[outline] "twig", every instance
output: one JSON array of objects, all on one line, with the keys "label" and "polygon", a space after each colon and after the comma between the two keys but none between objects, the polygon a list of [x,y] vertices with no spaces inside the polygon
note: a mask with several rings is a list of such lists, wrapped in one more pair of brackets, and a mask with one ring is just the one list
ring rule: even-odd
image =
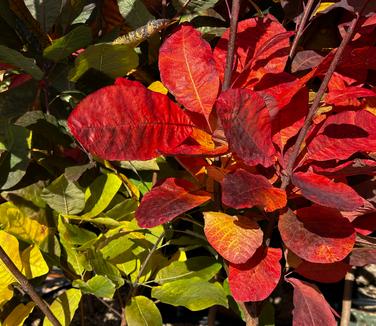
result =
[{"label": "twig", "polygon": [[114,308],[109,304],[102,299],[103,298],[96,297],[97,299],[111,311],[121,319],[123,318],[122,314]]},{"label": "twig", "polygon": [[296,52],[297,46],[302,35],[307,22],[310,16],[313,5],[315,1],[316,0],[308,0],[308,2],[305,8],[304,13],[299,25],[298,30],[295,37],[289,53],[289,58],[292,59]]},{"label": "twig", "polygon": [[352,299],[352,295],[353,285],[355,277],[354,275],[355,267],[351,267],[353,268],[348,272],[347,273],[345,279],[343,296],[342,307],[340,326],[349,326],[351,311]]},{"label": "twig", "polygon": [[21,286],[22,288],[30,297],[54,326],[61,326],[60,322],[57,319],[54,315],[45,301],[40,297],[24,275],[22,274],[1,246],[0,247],[0,258],[6,267],[15,278]]},{"label": "twig", "polygon": [[207,321],[208,326],[215,326],[216,317],[217,311],[217,307],[215,306],[213,306],[209,308],[208,315],[208,323]]},{"label": "twig", "polygon": [[299,133],[291,155],[288,162],[286,169],[283,173],[281,189],[285,189],[289,184],[295,162],[300,152],[301,148],[312,122],[314,116],[319,107],[322,98],[325,92],[329,82],[338,64],[347,45],[351,40],[360,17],[362,12],[369,1],[370,0],[366,0],[363,5],[362,9],[357,13],[355,18],[351,22],[349,29],[341,43],[336,53],[324,78],[312,104],[310,108],[304,124]]},{"label": "twig", "polygon": [[222,87],[222,91],[226,90],[230,87],[234,60],[235,45],[237,29],[238,18],[240,7],[240,0],[233,0],[232,5],[231,13],[230,28],[230,32],[227,52],[224,79]]}]

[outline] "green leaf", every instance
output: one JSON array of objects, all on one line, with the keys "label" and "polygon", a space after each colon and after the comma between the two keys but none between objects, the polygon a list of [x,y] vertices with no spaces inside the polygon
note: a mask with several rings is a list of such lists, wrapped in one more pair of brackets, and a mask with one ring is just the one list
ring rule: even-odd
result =
[{"label": "green leaf", "polygon": [[75,59],[75,67],[70,71],[69,78],[71,81],[76,82],[88,69],[93,68],[113,78],[123,76],[138,66],[139,60],[135,51],[131,48],[125,45],[113,44],[107,44],[103,43],[90,46]]},{"label": "green leaf", "polygon": [[34,80],[30,80],[17,87],[11,89],[4,92],[0,93],[0,115],[2,119],[7,120],[17,117],[23,114],[28,111],[32,107],[34,99],[36,98],[36,92],[38,87],[38,83]]},{"label": "green leaf", "polygon": [[60,13],[63,1],[64,0],[44,0],[40,1],[30,0],[24,0],[25,4],[34,18],[39,21],[44,31],[49,32],[56,19]]},{"label": "green leaf", "polygon": [[214,258],[206,256],[207,257],[196,257],[189,259],[186,261],[175,261],[160,270],[157,274],[155,278],[156,282],[162,284],[173,281],[195,277],[198,277],[204,280],[208,281],[214,277],[218,273],[222,266]]},{"label": "green leaf", "polygon": [[100,249],[100,251],[102,254],[104,259],[108,260],[112,260],[119,256],[124,254],[124,253],[132,248],[135,244],[133,241],[131,241],[128,234],[122,235],[121,234],[112,237],[108,239],[106,239],[107,244]]},{"label": "green leaf", "polygon": [[94,217],[104,211],[120,188],[122,184],[121,179],[115,174],[108,174],[106,175],[102,175],[95,180],[86,190],[85,195],[86,203],[86,207],[85,211],[88,211],[82,217],[85,219]]},{"label": "green leaf", "polygon": [[261,313],[259,317],[259,325],[262,326],[274,326],[275,324],[275,310],[273,304],[270,302],[265,302],[265,303],[263,306]]},{"label": "green leaf", "polygon": [[95,275],[95,276],[86,282],[83,281],[78,279],[73,282],[73,286],[80,288],[83,293],[86,294],[92,294],[98,297],[112,298],[115,292],[115,284],[110,280],[106,277],[101,275]]},{"label": "green leaf", "polygon": [[74,29],[64,36],[58,39],[54,40],[52,44],[46,48],[45,48],[43,53],[46,58],[51,60],[57,62],[67,57],[77,50],[86,47],[92,41],[91,31],[89,27],[84,25],[81,25]]},{"label": "green leaf", "polygon": [[198,277],[188,279],[184,279],[166,283],[161,286],[155,287],[152,290],[152,297],[157,299],[164,303],[173,305],[174,306],[183,306],[193,311],[197,311],[205,309],[215,305],[220,305],[227,308],[228,306],[226,294],[220,283],[210,283]]},{"label": "green leaf", "polygon": [[127,199],[129,200],[124,200],[110,209],[104,213],[105,216],[117,220],[129,220],[133,218],[136,210],[138,206],[138,201],[134,199]]},{"label": "green leaf", "polygon": [[[65,292],[61,294],[58,298],[54,300],[50,307],[52,312],[58,320],[62,326],[69,326],[71,321],[73,318],[76,310],[77,310],[79,303],[81,299],[81,291],[77,289],[70,289]],[[45,316],[43,326],[52,326],[52,324]]]},{"label": "green leaf", "polygon": [[96,253],[98,252],[91,251],[91,255],[90,260],[92,267],[96,274],[105,276],[108,278],[118,287],[122,286],[124,284],[124,280],[121,276],[119,269],[118,269],[111,263],[104,259],[101,253]]},{"label": "green leaf", "polygon": [[153,15],[151,15],[141,0],[118,0],[119,9],[126,22],[131,28],[135,29],[139,27],[144,26],[149,21],[155,19]]},{"label": "green leaf", "polygon": [[74,182],[70,182],[66,179],[64,175],[62,175],[56,179],[46,188],[42,191],[41,197],[49,206],[59,213],[64,215],[77,214],[83,210],[85,206],[85,197],[84,193],[78,185]]},{"label": "green leaf", "polygon": [[95,233],[65,221],[63,217],[60,216],[59,219],[58,226],[60,238],[64,241],[71,243],[69,244],[78,245],[82,245],[92,240],[97,238],[97,235]]},{"label": "green leaf", "polygon": [[26,170],[29,163],[29,150],[28,139],[30,132],[26,129],[22,127],[8,124],[6,125],[0,123],[0,142],[7,151],[8,152],[2,154],[0,161],[0,189],[8,189],[18,184],[26,173]]},{"label": "green leaf", "polygon": [[32,76],[35,80],[41,80],[43,77],[43,73],[40,69],[35,63],[35,60],[24,56],[19,52],[2,45],[0,45],[0,62],[6,63],[21,69]]},{"label": "green leaf", "polygon": [[2,326],[20,326],[24,325],[24,321],[25,321],[33,310],[35,306],[35,303],[31,301],[32,302],[29,302],[25,305],[21,303],[15,307],[2,323]]},{"label": "green leaf", "polygon": [[21,257],[23,267],[22,271],[25,276],[30,279],[44,275],[49,272],[49,267],[43,257],[41,252],[37,246],[32,245],[27,248],[22,252]]},{"label": "green leaf", "polygon": [[[191,0],[185,9],[185,12],[197,12],[206,10],[214,7],[215,5],[219,0]],[[186,0],[174,0],[172,1],[174,8],[178,11],[182,9],[186,2]]]},{"label": "green leaf", "polygon": [[146,297],[142,296],[136,296],[131,299],[130,303],[126,306],[125,311],[125,315],[128,326],[162,326],[162,317],[157,307],[153,301]]},{"label": "green leaf", "polygon": [[158,161],[155,157],[154,159],[143,161],[121,161],[119,165],[120,165],[120,167],[134,171],[139,171],[143,170],[150,171],[159,171],[160,169],[158,165]]}]

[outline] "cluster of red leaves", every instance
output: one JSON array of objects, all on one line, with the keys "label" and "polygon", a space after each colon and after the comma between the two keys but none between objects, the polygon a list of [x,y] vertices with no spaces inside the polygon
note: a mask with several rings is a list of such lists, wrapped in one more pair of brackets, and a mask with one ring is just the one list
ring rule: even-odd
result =
[{"label": "cluster of red leaves", "polygon": [[[333,56],[334,50],[307,74],[299,78],[285,71],[292,33],[287,31],[273,16],[248,19],[239,23],[236,42],[234,71],[229,91],[219,92],[223,79],[229,31],[225,32],[213,51],[197,30],[188,25],[181,25],[161,46],[159,58],[160,79],[184,110],[166,96],[149,90],[139,83],[123,79],[88,96],[78,105],[69,117],[68,124],[72,133],[85,148],[96,156],[109,160],[146,160],[162,155],[173,155],[179,158],[195,177],[193,182],[171,178],[163,180],[144,196],[136,215],[140,227],[151,227],[168,222],[190,210],[211,200],[213,196],[210,180],[220,182],[222,189],[222,203],[225,208],[245,209],[246,215],[231,216],[222,212],[204,212],[205,233],[209,242],[229,263],[229,284],[234,298],[239,301],[262,301],[270,295],[281,279],[283,249],[288,262],[288,256],[295,256],[295,272],[309,279],[321,282],[334,282],[342,279],[352,265],[364,265],[375,252],[354,248],[357,232],[366,235],[376,229],[375,221],[376,211],[375,199],[366,191],[375,186],[376,163],[372,153],[376,151],[376,91],[365,87],[367,69],[376,69],[375,48],[359,43],[359,34],[347,49],[330,83],[328,92],[310,130],[294,168],[290,186],[285,190],[280,188],[282,173],[292,152],[295,137],[303,125],[309,106],[309,92],[305,84],[314,77],[322,78]],[[294,319],[297,324],[336,324],[330,307],[315,286],[291,277],[284,277],[294,288]],[[266,246],[264,233],[258,224],[261,218],[270,221],[276,216],[278,211],[278,228],[283,241],[280,249]],[[201,158],[209,158],[214,156],[221,156],[222,167],[211,165]],[[204,166],[208,172],[204,175],[194,173]],[[357,181],[360,174],[362,182]]]}]

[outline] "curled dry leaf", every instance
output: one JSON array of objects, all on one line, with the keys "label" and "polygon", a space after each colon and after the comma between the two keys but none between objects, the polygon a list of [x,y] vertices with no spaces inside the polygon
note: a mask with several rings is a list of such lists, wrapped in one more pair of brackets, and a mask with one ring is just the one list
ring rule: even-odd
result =
[{"label": "curled dry leaf", "polygon": [[219,212],[204,212],[205,227],[204,230],[208,241],[219,254],[231,263],[238,264],[247,262],[261,245],[263,240],[263,233],[258,224],[250,218],[243,216],[232,216]]}]

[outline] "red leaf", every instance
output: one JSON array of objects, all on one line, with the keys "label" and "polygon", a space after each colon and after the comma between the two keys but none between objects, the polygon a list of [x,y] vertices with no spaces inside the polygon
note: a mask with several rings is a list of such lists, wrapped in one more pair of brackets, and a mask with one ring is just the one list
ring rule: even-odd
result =
[{"label": "red leaf", "polygon": [[294,294],[293,301],[294,305],[293,316],[293,326],[315,326],[319,325],[332,326],[336,326],[337,324],[330,306],[325,299],[319,290],[313,285],[295,278],[289,278],[285,280],[290,283],[294,288]]},{"label": "red leaf", "polygon": [[338,282],[344,279],[347,272],[350,270],[351,266],[346,263],[342,261],[329,264],[324,264],[312,263],[304,261],[294,270],[298,273],[306,278],[319,282],[326,283],[331,283]]},{"label": "red leaf", "polygon": [[225,134],[229,142],[229,149],[234,152],[249,165],[255,165],[260,164],[267,167],[274,163],[274,159],[275,149],[271,140],[271,129],[270,116],[263,99],[257,93],[244,89],[229,89],[220,95],[216,104],[216,108],[222,122]]},{"label": "red leaf", "polygon": [[350,256],[350,265],[355,266],[361,267],[370,264],[376,264],[376,249],[372,248],[354,248]]},{"label": "red leaf", "polygon": [[312,141],[308,146],[308,158],[314,160],[320,161],[336,159],[341,160],[346,159],[357,152],[369,152],[376,151],[376,116],[366,110],[360,111],[345,111],[328,117],[320,130],[320,133],[314,137]]},{"label": "red leaf", "polygon": [[[266,73],[278,73],[283,71],[288,57],[289,38],[291,33],[286,32],[285,28],[271,15],[268,15],[263,18],[253,18],[241,21],[238,25],[235,49],[235,53],[237,57],[236,64],[236,70],[233,74],[233,80],[238,80],[233,87],[240,87],[255,83]],[[229,29],[227,29],[222,36],[217,45],[214,51],[214,56],[218,71],[223,80],[229,34]],[[248,69],[244,71],[245,66],[251,62]]]},{"label": "red leaf", "polygon": [[247,263],[238,265],[230,263],[229,266],[229,284],[231,292],[235,300],[244,302],[249,301],[261,301],[267,298],[271,294],[278,284],[281,274],[281,269],[280,260],[282,256],[282,253],[280,249],[272,248],[266,248],[262,247],[257,250],[255,254]]},{"label": "red leaf", "polygon": [[287,247],[300,257],[307,261],[315,263],[331,263],[343,260],[351,251],[355,242],[355,231],[349,221],[345,218],[335,209],[315,205],[310,207],[300,209],[294,214],[291,210],[280,216],[278,225],[283,241]]},{"label": "red leaf", "polygon": [[222,200],[225,205],[239,209],[246,208],[250,208],[257,205],[263,206],[267,212],[271,212],[286,206],[287,200],[285,191],[274,187],[270,183],[267,178],[261,175],[256,175],[248,172],[242,169],[237,169],[234,173],[228,174],[225,177],[222,183]]},{"label": "red leaf", "polygon": [[322,62],[323,58],[323,57],[316,52],[312,50],[305,50],[297,53],[292,61],[291,70],[292,73],[313,68],[317,66]]},{"label": "red leaf", "polygon": [[180,144],[192,133],[192,124],[186,114],[166,96],[148,90],[138,82],[124,81],[120,79],[115,85],[102,88],[81,101],[68,118],[68,125],[73,135],[88,151],[97,156],[109,160],[146,160],[159,156],[163,152]]},{"label": "red leaf", "polygon": [[205,227],[204,230],[208,241],[217,252],[228,261],[235,264],[239,264],[247,262],[255,253],[258,248],[262,245],[263,237],[263,233],[258,224],[250,218],[243,216],[232,216],[219,212],[204,212]]},{"label": "red leaf", "polygon": [[144,196],[136,213],[136,218],[140,227],[149,228],[168,222],[187,211],[204,203],[211,199],[210,194],[203,191],[197,191],[197,187],[188,181],[182,179],[168,178],[160,184],[156,186]]},{"label": "red leaf", "polygon": [[357,98],[368,97],[375,97],[376,93],[371,90],[365,88],[359,87],[348,87],[344,89],[332,90],[326,95],[325,100],[326,103],[338,106],[360,106],[361,102]]},{"label": "red leaf", "polygon": [[356,218],[352,223],[357,233],[359,233],[363,235],[368,235],[374,231],[376,230],[376,212],[372,212],[372,213],[367,214],[356,217]]},{"label": "red leaf", "polygon": [[219,86],[219,76],[215,64],[210,46],[206,41],[202,39],[200,33],[190,26],[186,25],[181,25],[179,29],[168,38],[163,44],[160,49],[159,60],[159,66],[162,82],[171,92],[182,105],[188,110],[201,113],[209,122],[209,117],[218,94]]},{"label": "red leaf", "polygon": [[343,183],[339,182],[335,182],[328,178],[311,172],[298,172],[293,174],[292,179],[293,184],[301,189],[302,195],[313,202],[324,206],[336,208],[345,211],[352,211],[363,205],[364,199],[357,194],[355,190]]},{"label": "red leaf", "polygon": [[376,161],[368,159],[354,159],[354,160],[343,163],[334,167],[330,164],[324,164],[328,162],[317,162],[317,164],[311,164],[311,166],[315,172],[324,175],[332,177],[340,177],[356,175],[364,174],[365,175],[376,175]]}]

